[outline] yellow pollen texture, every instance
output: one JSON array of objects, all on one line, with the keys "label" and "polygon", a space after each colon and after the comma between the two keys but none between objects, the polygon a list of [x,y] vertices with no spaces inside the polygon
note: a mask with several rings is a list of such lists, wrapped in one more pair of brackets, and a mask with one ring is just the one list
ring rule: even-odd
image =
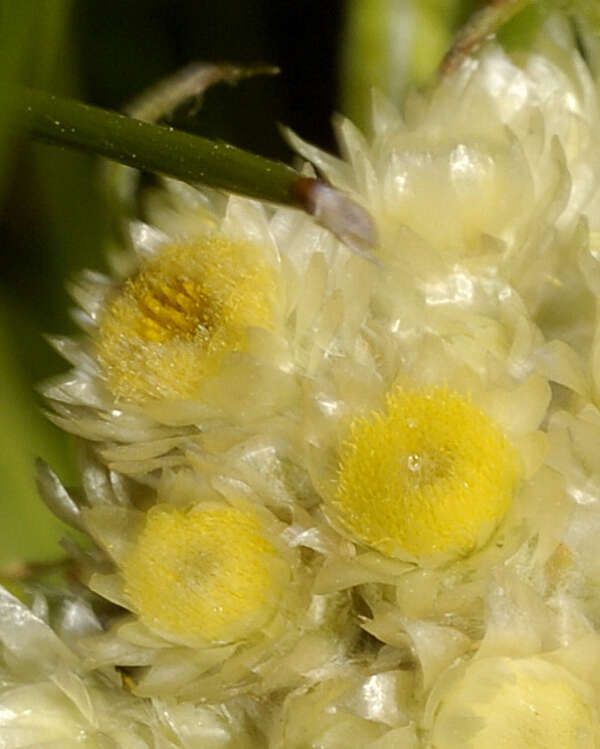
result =
[{"label": "yellow pollen texture", "polygon": [[512,662],[505,658],[494,658],[473,664],[457,687],[443,700],[435,721],[431,745],[432,749],[497,749],[504,746],[513,749],[595,749],[597,736],[596,721],[584,698],[570,682],[569,675],[561,668],[536,659]]},{"label": "yellow pollen texture", "polygon": [[203,642],[231,642],[245,637],[264,624],[273,614],[278,604],[287,573],[287,566],[272,544],[265,538],[262,523],[251,510],[213,506],[186,512],[158,506],[147,514],[145,526],[122,570],[125,583],[125,591],[142,622],[165,637],[188,644]]},{"label": "yellow pollen texture", "polygon": [[386,410],[354,419],[340,450],[337,486],[330,503],[339,522],[358,540],[390,557],[407,559],[425,564],[465,555],[483,545],[501,520],[510,504],[517,477],[515,453],[498,427],[466,398],[443,387],[406,390],[397,386],[387,397]]},{"label": "yellow pollen texture", "polygon": [[247,327],[272,327],[276,285],[275,273],[264,261],[259,248],[248,243],[232,241],[221,236],[205,236],[192,243],[167,245],[114,295],[101,321],[97,343],[98,357],[105,371],[108,385],[115,396],[138,403],[152,399],[193,397],[206,377],[215,374],[225,353],[244,350]]}]

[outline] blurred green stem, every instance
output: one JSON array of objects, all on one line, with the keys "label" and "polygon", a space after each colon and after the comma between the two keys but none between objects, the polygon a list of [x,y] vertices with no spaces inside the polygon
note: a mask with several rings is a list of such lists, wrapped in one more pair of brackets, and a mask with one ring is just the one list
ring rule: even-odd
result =
[{"label": "blurred green stem", "polygon": [[210,140],[183,132],[167,126],[151,124],[109,111],[35,90],[23,89],[19,114],[21,123],[34,138],[58,145],[64,145],[101,155],[132,167],[173,177],[188,182],[200,182],[213,187],[277,203],[296,204],[295,188],[300,174],[282,163],[260,157],[228,144]]},{"label": "blurred green stem", "polygon": [[369,250],[376,244],[376,233],[371,219],[365,210],[341,192],[316,179],[308,178],[282,163],[263,158],[223,142],[210,140],[183,132],[167,126],[154,124],[31,89],[22,89],[21,105],[19,110],[20,122],[34,138],[57,145],[64,145],[101,155],[137,169],[154,172],[192,183],[202,183],[211,187],[271,202],[298,207],[313,215],[320,224],[330,230],[356,252],[370,258]]}]

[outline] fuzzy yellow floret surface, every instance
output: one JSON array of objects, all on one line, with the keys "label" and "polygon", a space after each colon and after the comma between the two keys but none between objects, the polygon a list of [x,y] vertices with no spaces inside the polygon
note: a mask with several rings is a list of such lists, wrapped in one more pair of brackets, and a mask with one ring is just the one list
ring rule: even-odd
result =
[{"label": "fuzzy yellow floret surface", "polygon": [[284,563],[274,547],[265,536],[261,521],[249,510],[227,507],[196,509],[186,512],[158,507],[148,513],[144,527],[123,567],[125,590],[140,618],[148,627],[166,636],[185,641],[231,641],[248,634],[261,625],[272,615],[281,595]]},{"label": "fuzzy yellow floret surface", "polygon": [[574,679],[566,670],[535,657],[529,659],[515,660],[504,658],[483,659],[470,665],[460,681],[443,699],[435,723],[430,748],[435,749],[495,749],[506,746],[512,749],[594,749],[597,745],[597,726],[594,712]]},{"label": "fuzzy yellow floret surface", "polygon": [[397,386],[387,397],[386,411],[355,418],[341,447],[337,488],[331,504],[340,523],[358,540],[388,556],[426,561],[439,555],[462,556],[481,546],[501,520],[511,502],[517,475],[515,453],[498,427],[466,398],[443,387],[406,390]]},{"label": "fuzzy yellow floret surface", "polygon": [[217,373],[223,356],[228,352],[244,350],[248,327],[272,327],[276,280],[273,271],[262,259],[260,249],[247,242],[236,241],[210,234],[193,242],[166,246],[116,293],[101,322],[97,344],[98,357],[105,371],[108,386],[116,397],[138,403],[158,398],[177,399],[195,397],[204,379]]}]

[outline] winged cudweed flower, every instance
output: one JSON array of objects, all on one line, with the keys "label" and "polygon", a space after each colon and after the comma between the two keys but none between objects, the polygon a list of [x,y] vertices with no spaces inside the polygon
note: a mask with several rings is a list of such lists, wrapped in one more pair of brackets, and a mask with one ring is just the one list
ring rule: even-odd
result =
[{"label": "winged cudweed flower", "polygon": [[164,471],[156,490],[115,475],[88,456],[83,464],[85,497],[73,499],[47,467],[40,466],[40,488],[49,506],[62,507],[62,517],[91,536],[99,547],[94,554],[77,551],[79,576],[96,595],[117,606],[105,611],[105,631],[78,639],[77,647],[89,665],[128,668],[130,689],[142,696],[219,700],[249,691],[256,694],[304,683],[312,671],[333,669],[357,640],[358,625],[349,615],[350,599],[346,592],[315,596],[313,586],[318,559],[305,554],[287,540],[288,524],[276,517],[283,509],[249,493],[248,485],[215,481],[216,491],[202,474],[190,470]]},{"label": "winged cudweed flower", "polygon": [[[426,336],[414,360],[389,372],[389,385],[363,367],[338,369],[335,365],[315,383],[315,402],[308,415],[306,461],[314,485],[323,500],[314,522],[321,528],[326,520],[347,542],[331,548],[316,582],[322,592],[342,589],[359,583],[372,611],[379,610],[381,594],[407,616],[438,618],[440,622],[454,623],[470,635],[482,627],[482,601],[493,566],[509,559],[530,536],[541,533],[537,518],[540,492],[548,492],[551,480],[544,466],[548,440],[540,429],[550,403],[550,388],[546,379],[535,373],[520,383],[506,373],[507,363],[482,350],[479,375],[462,361],[464,338],[455,351]],[[368,630],[388,641],[377,628]],[[554,523],[563,523],[560,512]],[[437,372],[446,373],[441,383]]]},{"label": "winged cudweed flower", "polygon": [[[309,372],[321,355],[339,304],[339,286],[351,277],[358,286],[360,269],[347,254],[338,268],[329,268],[322,254],[345,253],[341,244],[309,218],[287,208],[272,213],[256,202],[234,197],[224,200],[213,193],[165,181],[163,190],[149,197],[149,209],[155,224],[130,223],[134,251],[124,250],[116,259],[124,277],[119,282],[88,272],[75,281],[71,291],[82,307],[77,316],[88,335],[78,341],[57,337],[51,339],[56,348],[75,365],[73,371],[46,384],[42,389],[55,411],[51,418],[62,427],[112,450],[110,464],[131,474],[150,469],[149,455],[157,466],[167,444],[172,458],[183,442],[225,423],[242,433],[265,433],[261,423],[294,409],[301,396],[298,375]],[[123,460],[119,460],[119,446],[123,446]]]},{"label": "winged cudweed flower", "polygon": [[79,632],[72,645],[89,669],[101,675],[119,670],[129,691],[163,705],[178,737],[184,721],[206,720],[233,743],[243,734],[270,747],[328,746],[489,747],[501,740],[530,746],[593,746],[598,742],[597,685],[581,654],[588,645],[597,665],[600,590],[597,446],[600,433],[597,299],[600,294],[597,225],[600,150],[598,88],[563,17],[550,15],[532,51],[511,56],[490,42],[427,93],[408,97],[403,114],[376,95],[372,136],[366,139],[347,119],[336,122],[345,158],[335,158],[289,135],[300,153],[374,216],[380,241],[375,263],[368,263],[302,214],[163,180],[144,205],[147,222],[129,221],[130,246],[115,258],[118,281],[87,273],[74,286],[84,341],[54,340],[75,370],[45,387],[57,423],[88,441],[82,466],[83,493],[69,492],[47,468],[40,471],[40,487],[49,506],[97,543],[90,553],[72,547],[79,577],[102,614],[101,631]]}]

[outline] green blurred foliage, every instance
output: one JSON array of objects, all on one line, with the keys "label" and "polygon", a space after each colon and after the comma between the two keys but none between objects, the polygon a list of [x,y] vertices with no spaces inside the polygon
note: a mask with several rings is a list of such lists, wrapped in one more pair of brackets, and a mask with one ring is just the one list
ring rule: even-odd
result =
[{"label": "green blurred foliage", "polygon": [[64,526],[53,517],[38,498],[33,477],[33,460],[40,454],[68,481],[76,480],[70,441],[44,417],[33,389],[37,381],[64,367],[40,336],[43,331],[67,327],[68,321],[63,285],[63,276],[99,257],[103,239],[102,199],[95,176],[97,166],[93,160],[37,146],[29,146],[20,135],[14,111],[20,82],[59,92],[78,94],[69,42],[69,22],[72,0],[3,0],[0,4],[1,36],[0,90],[4,105],[0,108],[0,179],[5,191],[0,223],[5,259],[0,301],[0,361],[2,369],[2,410],[0,414],[0,518],[2,533],[0,566],[24,558],[44,560],[62,555],[56,541],[66,532]]},{"label": "green blurred foliage", "polygon": [[13,324],[15,309],[3,304],[0,308],[0,360],[2,367],[2,420],[0,434],[0,526],[2,530],[2,544],[0,548],[0,564],[10,563],[35,554],[36,559],[51,559],[59,554],[55,543],[65,529],[45,508],[37,498],[33,474],[33,461],[38,454],[64,474],[69,464],[65,441],[60,433],[43,418],[36,406],[23,371],[19,364],[19,353]]}]

